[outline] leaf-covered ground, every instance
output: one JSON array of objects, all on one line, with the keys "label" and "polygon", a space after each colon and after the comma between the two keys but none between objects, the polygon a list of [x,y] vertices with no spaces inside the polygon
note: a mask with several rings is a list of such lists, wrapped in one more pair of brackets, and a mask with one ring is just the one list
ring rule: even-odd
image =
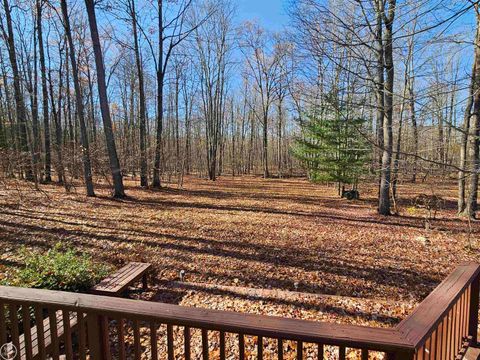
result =
[{"label": "leaf-covered ground", "polygon": [[[59,185],[41,185],[42,192],[35,192],[29,185],[12,181],[0,187],[0,276],[8,272],[9,268],[22,265],[16,251],[22,244],[39,250],[49,248],[58,242],[64,242],[89,253],[97,260],[119,266],[127,261],[151,262],[155,267],[153,287],[149,292],[132,296],[193,306],[338,322],[390,326],[400,320],[460,262],[478,259],[478,237],[480,225],[458,219],[455,214],[455,186],[423,184],[400,186],[400,216],[382,217],[376,214],[374,185],[370,189],[360,188],[362,200],[351,202],[338,198],[334,187],[311,184],[302,179],[263,179],[252,177],[224,177],[214,183],[189,176],[181,190],[173,185],[158,191],[140,189],[135,182],[127,182],[128,200],[111,200],[107,187],[97,190],[98,198],[86,198],[81,188],[67,195]],[[423,210],[411,209],[411,200],[419,193],[433,194],[446,198],[445,209],[439,212],[429,231],[425,230]],[[185,271],[184,284],[178,284],[180,269]],[[420,240],[428,237],[429,245]]]}]

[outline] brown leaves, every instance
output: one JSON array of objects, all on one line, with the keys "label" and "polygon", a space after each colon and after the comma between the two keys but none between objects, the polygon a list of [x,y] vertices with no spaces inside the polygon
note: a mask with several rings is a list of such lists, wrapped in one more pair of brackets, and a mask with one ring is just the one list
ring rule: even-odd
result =
[{"label": "brown leaves", "polygon": [[[141,190],[136,182],[127,181],[127,192],[131,198],[126,200],[110,199],[108,186],[97,190],[99,197],[91,199],[75,193],[65,194],[63,189],[54,185],[42,186],[42,193],[32,191],[27,184],[16,183],[13,191],[0,190],[0,240],[2,250],[9,247],[11,252],[0,255],[1,272],[17,263],[11,261],[11,254],[22,244],[41,249],[49,248],[59,241],[64,241],[92,254],[97,261],[109,262],[117,266],[127,261],[147,261],[154,264],[157,282],[153,292],[145,294],[161,301],[170,301],[188,305],[329,321],[390,326],[408,313],[413,305],[429,292],[460,261],[478,259],[478,249],[465,250],[467,225],[456,217],[454,208],[450,207],[455,195],[455,186],[438,187],[439,195],[446,200],[447,208],[439,212],[428,235],[431,245],[425,245],[415,239],[425,235],[423,216],[412,214],[387,218],[376,215],[375,186],[364,192],[365,200],[350,202],[337,198],[334,188],[311,184],[301,179],[220,178],[216,183],[188,177],[183,190],[170,187],[157,191]],[[228,292],[203,288],[184,289],[171,285],[178,279],[180,270],[185,270],[186,283],[226,286]],[[406,205],[419,193],[425,192],[429,185],[421,184],[400,189]],[[270,289],[278,293],[256,296],[242,293],[241,288]],[[301,294],[279,295],[279,291],[296,291]],[[474,224],[474,235],[479,233],[480,224]],[[315,294],[332,295],[320,300]]]}]

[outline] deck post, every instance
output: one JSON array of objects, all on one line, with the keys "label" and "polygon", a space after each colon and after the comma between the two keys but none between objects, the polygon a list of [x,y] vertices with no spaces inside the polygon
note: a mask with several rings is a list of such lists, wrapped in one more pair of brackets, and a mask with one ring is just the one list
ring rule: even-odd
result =
[{"label": "deck post", "polygon": [[479,291],[480,275],[477,275],[475,279],[471,282],[471,291],[469,311],[469,325],[468,334],[471,338],[471,344],[475,347],[478,343],[478,321],[479,299]]},{"label": "deck post", "polygon": [[88,313],[87,316],[87,321],[88,343],[89,353],[92,360],[104,360],[105,358],[102,344],[103,340],[103,336],[101,316],[97,314]]}]

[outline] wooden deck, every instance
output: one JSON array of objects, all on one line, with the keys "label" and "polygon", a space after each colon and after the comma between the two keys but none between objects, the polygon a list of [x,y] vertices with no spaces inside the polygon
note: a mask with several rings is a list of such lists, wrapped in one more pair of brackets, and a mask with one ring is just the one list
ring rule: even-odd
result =
[{"label": "wooden deck", "polygon": [[[353,353],[357,359],[367,360],[372,352],[383,352],[388,359],[405,360],[459,359],[466,353],[465,358],[469,360],[477,357],[479,351],[468,345],[477,343],[479,299],[480,265],[475,263],[468,263],[459,266],[403,321],[396,328],[380,328],[329,323],[196,308],[112,297],[0,286],[0,339],[11,339],[13,344],[25,343],[26,349],[37,347],[33,334],[25,333],[25,340],[20,337],[22,324],[24,329],[30,329],[30,321],[27,309],[32,307],[39,311],[46,309],[59,309],[70,318],[74,314],[80,317],[74,334],[79,337],[78,346],[73,347],[71,325],[68,321],[63,323],[68,325],[64,332],[64,340],[59,339],[61,332],[51,330],[51,346],[38,358],[45,360],[50,356],[56,360],[65,353],[67,359],[81,359],[110,360],[112,346],[122,359],[126,359],[124,348],[127,322],[129,331],[133,336],[134,353],[127,358],[142,360],[146,350],[153,360],[163,359],[174,360],[176,353],[183,352],[185,360],[201,357],[208,360],[212,332],[219,337],[219,359],[224,360],[231,357],[233,350],[239,351],[238,358],[242,360],[246,359],[246,337],[255,338],[257,360],[262,360],[265,352],[272,349],[265,346],[265,340],[274,341],[278,344],[276,359],[283,360],[285,348],[283,344],[287,340],[296,344],[288,350],[297,354],[288,354],[288,358],[304,359],[306,355],[303,351],[305,344],[313,345],[318,351],[318,358],[322,359],[324,346],[335,347],[338,360],[351,359]],[[192,329],[199,329],[201,333],[201,354],[195,353],[191,340]],[[160,324],[166,324],[166,333],[160,337],[157,329]],[[20,322],[17,317],[18,310],[27,317]],[[16,326],[9,326],[5,314],[6,306],[10,315],[8,321]],[[181,339],[174,333],[174,328],[181,328]],[[159,352],[160,344],[166,345],[166,354]],[[50,312],[50,323],[61,329],[52,319],[54,313]],[[149,344],[147,350],[143,344]],[[271,358],[270,354],[264,356]]]},{"label": "wooden deck", "polygon": [[[34,359],[41,359],[43,350],[47,353],[50,352],[52,346],[58,345],[56,341],[60,341],[67,336],[71,336],[70,331],[74,330],[77,324],[77,313],[69,313],[69,320],[68,333],[67,335],[63,315],[63,311],[59,310],[55,312],[55,317],[48,317],[43,320],[43,344],[40,345],[39,342],[37,326],[33,326],[30,330],[29,334],[24,334],[19,336],[19,352],[21,360]],[[51,321],[55,321],[53,326],[56,330],[57,335],[52,337],[51,328]],[[26,335],[29,337],[26,340]]]},{"label": "wooden deck", "polygon": [[[478,346],[469,346],[466,350],[465,354],[463,358],[465,360],[480,360],[480,346],[476,345]],[[480,340],[480,331],[478,331],[477,334],[477,338],[479,338]]]}]

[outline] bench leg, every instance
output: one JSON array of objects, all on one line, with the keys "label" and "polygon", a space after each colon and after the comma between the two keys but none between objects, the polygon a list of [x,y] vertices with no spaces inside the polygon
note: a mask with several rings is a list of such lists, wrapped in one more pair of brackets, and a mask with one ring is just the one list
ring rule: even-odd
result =
[{"label": "bench leg", "polygon": [[148,288],[147,278],[147,274],[144,274],[142,278],[143,290],[147,290]]}]

